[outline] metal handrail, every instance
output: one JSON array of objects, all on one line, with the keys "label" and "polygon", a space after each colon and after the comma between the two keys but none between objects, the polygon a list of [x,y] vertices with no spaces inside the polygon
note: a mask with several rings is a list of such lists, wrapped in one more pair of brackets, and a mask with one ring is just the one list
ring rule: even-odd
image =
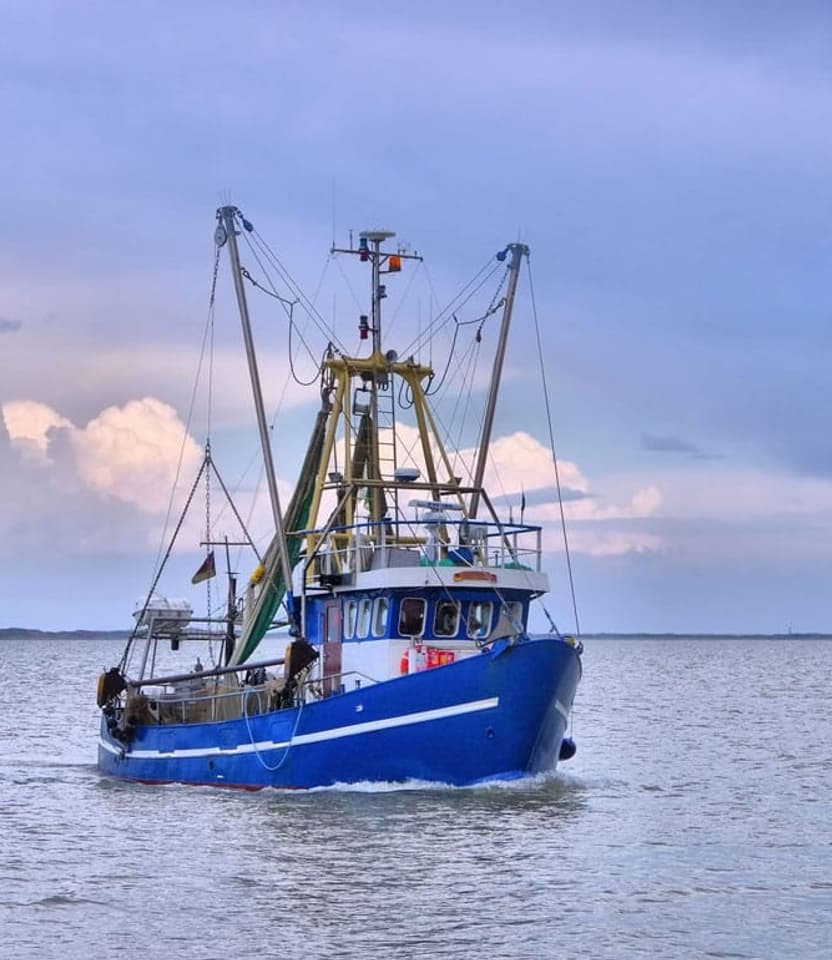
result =
[{"label": "metal handrail", "polygon": [[148,678],[135,681],[128,681],[128,686],[135,690],[147,685],[169,685],[174,683],[212,677],[281,665],[285,664],[285,657],[266,661],[250,662],[240,665],[228,667],[218,667],[198,672],[193,672]]}]

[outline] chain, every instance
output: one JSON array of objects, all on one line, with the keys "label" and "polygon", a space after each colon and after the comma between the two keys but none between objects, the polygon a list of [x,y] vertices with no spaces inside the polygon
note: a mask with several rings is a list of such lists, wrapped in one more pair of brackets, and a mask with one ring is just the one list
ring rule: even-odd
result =
[{"label": "chain", "polygon": [[215,299],[218,275],[220,255],[220,247],[215,245],[215,254],[213,268],[211,288],[209,303],[209,310],[213,310]]},{"label": "chain", "polygon": [[504,286],[506,286],[510,270],[508,266],[505,271],[502,279],[493,297],[489,306],[484,315],[486,317],[498,309],[502,302],[497,304],[497,301]]},{"label": "chain", "polygon": [[[212,550],[211,543],[211,485],[210,481],[212,460],[210,438],[206,442],[205,460],[207,465],[205,482],[206,490],[206,544],[210,554]],[[211,665],[215,667],[214,652],[211,638],[212,632],[211,628],[212,608],[212,594],[211,587],[212,579],[210,576],[206,581],[206,595],[208,627],[209,658]]]}]

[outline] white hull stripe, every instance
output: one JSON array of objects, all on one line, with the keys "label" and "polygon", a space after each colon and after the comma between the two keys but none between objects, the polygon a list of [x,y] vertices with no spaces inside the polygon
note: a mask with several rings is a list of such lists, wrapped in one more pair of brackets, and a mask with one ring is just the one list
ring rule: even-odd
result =
[{"label": "white hull stripe", "polygon": [[[125,750],[124,758],[148,759],[193,758],[215,756],[229,756],[274,750],[332,740],[403,726],[433,721],[494,708],[499,705],[499,696],[485,699],[373,721],[349,725],[308,734],[297,735],[289,741],[276,742],[271,740],[240,744],[232,748],[210,747],[187,748],[168,751],[154,750]],[[122,749],[101,737],[98,741],[101,747],[114,755],[122,756]]]}]

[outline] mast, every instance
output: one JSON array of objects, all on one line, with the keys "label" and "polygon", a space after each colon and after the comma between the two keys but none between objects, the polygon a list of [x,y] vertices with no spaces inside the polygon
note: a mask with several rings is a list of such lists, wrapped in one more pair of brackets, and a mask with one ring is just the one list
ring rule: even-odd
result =
[{"label": "mast", "polygon": [[529,248],[524,244],[512,243],[496,257],[501,260],[511,251],[512,258],[509,267],[509,276],[498,343],[495,355],[488,398],[478,450],[478,455],[473,483],[474,491],[471,498],[469,517],[476,518],[490,442],[497,397],[499,390],[509,330],[520,266],[523,256],[528,256]]},{"label": "mast", "polygon": [[[360,241],[368,241],[374,250],[371,256],[372,270],[372,323],[371,328],[373,357],[381,356],[381,301],[386,295],[386,288],[380,283],[381,269],[381,242],[396,236],[393,231],[380,230],[376,231],[363,231],[360,235]],[[374,370],[371,383],[371,451],[369,475],[370,479],[381,480],[381,470],[379,444],[378,374]],[[381,520],[382,490],[376,486],[371,493],[371,520]]]},{"label": "mast", "polygon": [[280,564],[286,586],[287,596],[291,596],[292,572],[274,468],[268,428],[262,397],[262,393],[241,269],[235,224],[235,217],[240,215],[244,227],[251,228],[235,206],[224,206],[219,209],[217,215],[221,223],[216,232],[217,245],[222,247],[227,241],[232,272],[243,333],[260,439],[276,534]]},{"label": "mast", "polygon": [[370,242],[373,251],[371,256],[372,270],[372,349],[374,354],[381,352],[381,300],[386,297],[386,289],[380,282],[382,257],[381,250],[381,243],[385,240],[395,237],[395,232],[386,230],[379,230],[375,231],[361,231],[360,240]]},{"label": "mast", "polygon": [[[396,253],[386,253],[381,250],[382,243],[396,235],[393,231],[379,229],[362,231],[359,236],[359,246],[357,250],[352,248],[352,238],[349,249],[332,247],[330,253],[357,254],[362,262],[370,261],[372,270],[371,283],[371,317],[361,316],[359,326],[362,341],[370,333],[372,349],[369,368],[362,376],[364,383],[369,383],[370,393],[370,455],[367,463],[368,479],[378,481],[382,480],[379,445],[379,379],[385,377],[389,367],[397,359],[394,351],[386,355],[382,353],[381,302],[386,296],[386,285],[380,282],[383,274],[400,272],[402,260],[421,260],[420,255],[404,253],[401,249]],[[372,520],[382,520],[384,500],[383,491],[379,483],[372,486],[370,515]]]}]

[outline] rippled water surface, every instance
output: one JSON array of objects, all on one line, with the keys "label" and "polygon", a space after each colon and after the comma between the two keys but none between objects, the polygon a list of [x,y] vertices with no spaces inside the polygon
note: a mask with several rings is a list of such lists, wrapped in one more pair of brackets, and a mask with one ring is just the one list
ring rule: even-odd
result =
[{"label": "rippled water surface", "polygon": [[554,776],[518,785],[468,789],[428,787],[249,793],[203,788],[134,786],[102,778],[95,769],[96,674],[118,658],[120,645],[110,640],[6,640],[0,646],[5,663],[0,680],[0,955],[4,958],[108,957],[495,958],[825,958],[832,956],[832,720],[828,704],[832,641],[607,639],[588,642],[573,726],[579,754]]}]

